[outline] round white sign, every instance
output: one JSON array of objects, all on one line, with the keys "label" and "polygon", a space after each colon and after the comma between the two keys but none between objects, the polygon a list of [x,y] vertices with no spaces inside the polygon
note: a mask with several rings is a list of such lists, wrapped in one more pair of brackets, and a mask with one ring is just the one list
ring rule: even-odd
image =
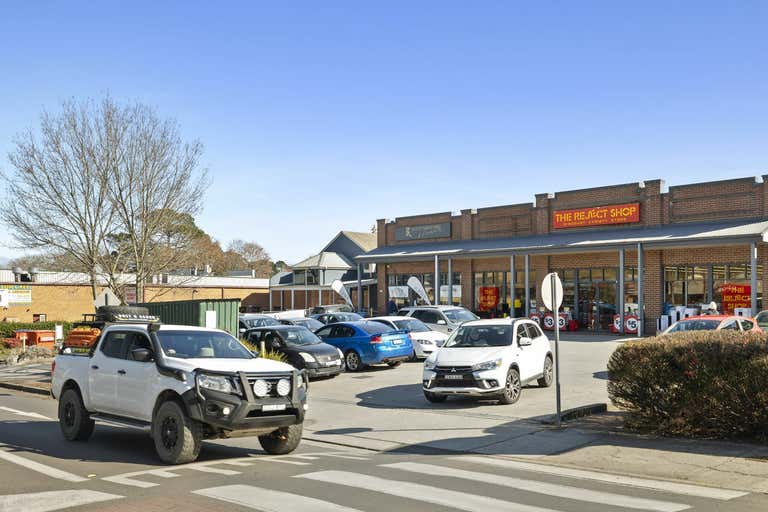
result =
[{"label": "round white sign", "polygon": [[[551,273],[546,275],[542,282],[542,299],[546,307],[551,311],[559,310],[563,299],[563,290],[562,283],[557,273]],[[553,295],[553,281],[554,283],[554,298]]]}]

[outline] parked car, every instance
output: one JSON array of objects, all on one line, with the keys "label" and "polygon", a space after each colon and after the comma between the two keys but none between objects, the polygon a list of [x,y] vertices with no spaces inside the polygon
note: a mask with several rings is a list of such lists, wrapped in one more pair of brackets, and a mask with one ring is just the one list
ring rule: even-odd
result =
[{"label": "parked car", "polygon": [[665,330],[662,334],[670,334],[687,331],[712,330],[732,330],[758,332],[762,332],[761,328],[756,320],[750,317],[746,317],[730,315],[703,315],[689,317],[677,322]]},{"label": "parked car", "polygon": [[434,330],[447,334],[451,333],[460,325],[465,322],[479,319],[479,317],[465,308],[458,306],[438,305],[440,306],[413,306],[401,308],[398,312],[398,316],[410,316],[416,318],[424,323]]},{"label": "parked car", "polygon": [[361,371],[366,365],[379,364],[387,364],[391,367],[399,366],[401,362],[410,358],[413,352],[413,348],[410,337],[405,331],[394,331],[389,327],[381,323],[365,320],[360,321],[344,322],[327,325],[315,332],[325,342],[339,348],[344,355],[346,368],[350,371]]},{"label": "parked car", "polygon": [[335,347],[324,342],[312,332],[305,327],[292,325],[277,325],[279,326],[261,327],[248,330],[245,335],[245,339],[254,344],[258,345],[263,341],[267,349],[274,350],[285,355],[289,363],[296,368],[305,370],[309,377],[330,377],[335,376],[342,372],[344,368],[343,361],[344,357],[341,351]]},{"label": "parked car", "polygon": [[768,311],[762,311],[755,316],[755,320],[761,329],[766,330],[768,330]]},{"label": "parked car", "polygon": [[369,319],[372,321],[380,322],[390,327],[394,330],[403,330],[407,332],[411,335],[411,340],[414,348],[413,359],[427,357],[445,343],[448,337],[446,334],[433,330],[421,321],[412,317],[390,316],[376,317]]},{"label": "parked car", "polygon": [[432,403],[442,402],[452,395],[471,396],[489,399],[495,399],[504,404],[512,404],[518,401],[524,384],[536,380],[539,386],[546,387],[551,385],[553,378],[553,361],[549,340],[535,323],[528,319],[505,318],[501,319],[471,321],[460,326],[451,335],[444,346],[428,357],[424,364],[423,377],[423,392],[426,399]]},{"label": "parked car", "polygon": [[241,336],[249,329],[257,327],[279,325],[281,323],[273,317],[261,314],[241,314],[239,317],[239,332]]},{"label": "parked car", "polygon": [[51,393],[58,402],[58,414],[61,432],[67,441],[85,441],[91,436],[96,422],[142,430],[151,435],[159,458],[167,464],[180,464],[195,461],[205,439],[226,438],[233,434],[257,436],[264,450],[272,454],[286,454],[292,452],[300,442],[306,406],[306,385],[304,372],[280,362],[257,358],[230,334],[220,330],[186,326],[134,322],[112,324],[105,327],[90,350],[82,353],[65,346],[53,362]]},{"label": "parked car", "polygon": [[279,322],[284,325],[293,325],[306,327],[308,329],[313,332],[318,329],[325,325],[321,322],[313,318],[305,317],[303,318],[299,318],[279,319]]},{"label": "parked car", "polygon": [[332,304],[330,305],[324,305],[314,306],[310,311],[310,315],[320,315],[325,313],[340,312],[353,312],[353,309],[347,304]]},{"label": "parked car", "polygon": [[353,322],[362,320],[364,318],[362,316],[356,313],[348,312],[341,312],[337,313],[326,313],[318,315],[313,315],[312,317],[320,322],[325,325],[340,322]]}]

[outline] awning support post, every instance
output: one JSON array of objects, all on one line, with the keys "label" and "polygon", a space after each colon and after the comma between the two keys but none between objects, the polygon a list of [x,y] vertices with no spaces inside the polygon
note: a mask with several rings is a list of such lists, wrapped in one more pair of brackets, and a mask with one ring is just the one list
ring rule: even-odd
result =
[{"label": "awning support post", "polygon": [[638,337],[642,337],[644,332],[644,265],[643,248],[641,243],[637,243],[637,257],[638,279],[638,326],[637,333]]},{"label": "awning support post", "polygon": [[434,302],[435,306],[440,304],[440,297],[439,290],[440,286],[439,263],[439,258],[437,254],[435,254],[434,259],[434,273],[433,290]]},{"label": "awning support post", "polygon": [[362,265],[358,263],[357,266],[357,308],[358,312],[362,310]]},{"label": "awning support post", "polygon": [[619,251],[619,281],[618,285],[619,291],[618,290],[619,299],[618,303],[619,311],[619,318],[620,322],[619,331],[623,335],[625,331],[624,327],[625,317],[625,276],[624,272],[625,262],[625,249],[621,248]]},{"label": "awning support post", "polygon": [[448,304],[451,305],[453,304],[453,282],[452,261],[452,257],[448,257],[447,263],[448,297]]},{"label": "awning support post", "polygon": [[758,285],[757,276],[757,244],[753,241],[750,246],[750,253],[751,257],[750,268],[751,290],[751,316],[754,317],[758,314],[757,303],[757,283]]},{"label": "awning support post", "polygon": [[524,272],[525,274],[524,278],[525,284],[525,301],[524,312],[526,317],[530,316],[530,254],[525,254],[524,258],[525,268]]},{"label": "awning support post", "polygon": [[516,283],[515,281],[516,277],[515,270],[515,256],[513,253],[510,257],[510,313],[510,317],[515,317],[515,302],[516,298],[515,293],[515,287]]}]

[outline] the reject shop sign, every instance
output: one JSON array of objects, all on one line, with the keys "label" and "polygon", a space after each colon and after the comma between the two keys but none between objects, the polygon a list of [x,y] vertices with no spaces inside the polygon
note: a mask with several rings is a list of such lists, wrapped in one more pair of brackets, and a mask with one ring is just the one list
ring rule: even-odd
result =
[{"label": "the reject shop sign", "polygon": [[725,284],[719,287],[722,295],[722,313],[727,314],[732,314],[736,308],[747,308],[751,307],[751,285]]},{"label": "the reject shop sign", "polygon": [[628,203],[624,204],[591,207],[565,210],[558,210],[553,212],[552,222],[553,228],[559,229],[628,223],[636,223],[640,221],[640,203]]}]

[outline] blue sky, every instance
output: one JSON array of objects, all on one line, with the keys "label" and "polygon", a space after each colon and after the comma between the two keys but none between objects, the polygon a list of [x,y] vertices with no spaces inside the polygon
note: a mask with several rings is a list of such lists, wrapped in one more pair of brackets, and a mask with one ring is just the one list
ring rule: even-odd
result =
[{"label": "blue sky", "polygon": [[[235,238],[259,241],[275,258],[295,262],[320,249],[340,229],[368,231],[379,218],[533,201],[533,194],[657,178],[673,184],[762,174],[768,170],[768,2],[451,2],[432,2],[201,2],[3,2],[0,6],[0,167],[8,171],[7,157],[14,134],[36,125],[41,109],[55,109],[62,99],[97,97],[107,92],[118,100],[139,100],[180,121],[186,137],[204,142],[204,162],[214,179],[198,224],[223,243]],[[0,256],[19,253],[0,247]],[[0,244],[9,238],[0,231]]]}]

